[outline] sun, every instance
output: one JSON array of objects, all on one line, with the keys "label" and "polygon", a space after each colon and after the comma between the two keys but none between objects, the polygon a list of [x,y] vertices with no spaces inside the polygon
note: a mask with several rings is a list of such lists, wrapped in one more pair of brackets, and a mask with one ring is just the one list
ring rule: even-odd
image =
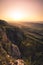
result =
[{"label": "sun", "polygon": [[14,16],[15,19],[19,19],[23,16],[22,15],[20,12],[16,12]]},{"label": "sun", "polygon": [[16,21],[20,21],[21,20],[23,16],[22,12],[18,11],[13,12],[15,11],[10,11],[8,15],[9,19],[15,20]]}]

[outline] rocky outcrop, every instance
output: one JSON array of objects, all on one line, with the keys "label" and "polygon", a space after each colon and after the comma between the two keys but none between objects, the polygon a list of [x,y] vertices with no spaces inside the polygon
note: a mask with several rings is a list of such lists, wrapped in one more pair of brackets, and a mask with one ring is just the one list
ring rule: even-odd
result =
[{"label": "rocky outcrop", "polygon": [[21,59],[17,59],[16,61],[15,59],[15,64],[20,65],[24,65],[26,63]]},{"label": "rocky outcrop", "polygon": [[[16,59],[20,59],[21,58],[21,53],[17,45],[12,43],[8,38],[6,33],[6,27],[5,26],[6,24],[5,22],[3,23],[3,21],[0,20],[0,65],[20,65],[20,64],[17,64],[15,63]],[[5,23],[5,24],[4,23]],[[22,65],[22,64],[21,65]]]},{"label": "rocky outcrop", "polygon": [[15,57],[21,58],[21,54],[18,47],[17,46],[17,45],[12,44],[12,49],[11,47],[12,51],[12,55]]},{"label": "rocky outcrop", "polygon": [[3,20],[0,20],[0,24],[1,26],[5,26],[9,24],[5,21]]},{"label": "rocky outcrop", "polygon": [[19,50],[18,46],[12,43],[11,42],[7,37],[6,32],[5,34],[5,30],[4,32],[1,28],[0,31],[0,36],[3,38],[1,40],[3,48],[8,51],[6,52],[8,53],[14,57],[16,57],[20,58],[21,54]]}]

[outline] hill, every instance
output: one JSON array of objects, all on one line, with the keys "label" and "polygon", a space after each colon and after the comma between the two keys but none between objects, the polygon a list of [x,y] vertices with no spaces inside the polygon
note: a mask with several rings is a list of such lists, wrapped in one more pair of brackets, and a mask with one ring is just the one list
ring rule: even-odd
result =
[{"label": "hill", "polygon": [[[43,65],[43,26],[41,27],[42,24],[37,24],[36,26],[35,24],[31,23],[30,24],[28,23],[28,26],[27,25],[24,25],[25,23],[24,24],[20,24],[20,26],[13,26],[7,23],[6,23],[6,21],[0,20],[0,65],[9,65],[10,63],[11,65],[17,65],[17,62],[20,61],[19,63],[21,62],[21,65],[22,65],[22,63],[26,65]],[[32,28],[31,25],[32,25]],[[38,28],[37,27],[38,26]],[[30,26],[29,25],[30,25]],[[21,27],[20,27],[21,26]],[[40,27],[40,28],[39,27]],[[13,64],[12,64],[13,63]]]},{"label": "hill", "polygon": [[[12,30],[12,26],[10,27],[11,26],[7,23],[5,22],[7,21],[0,20],[0,65],[17,65],[18,63],[18,58],[19,60],[19,61],[21,64],[22,65],[23,60],[21,58],[21,53],[18,47],[15,43],[11,42],[11,41],[8,37],[7,33],[5,32],[9,32],[7,31],[7,27],[9,31],[11,30]],[[8,34],[10,35],[12,33]],[[20,62],[21,59],[22,62]],[[23,64],[24,64],[24,63],[23,62]]]}]

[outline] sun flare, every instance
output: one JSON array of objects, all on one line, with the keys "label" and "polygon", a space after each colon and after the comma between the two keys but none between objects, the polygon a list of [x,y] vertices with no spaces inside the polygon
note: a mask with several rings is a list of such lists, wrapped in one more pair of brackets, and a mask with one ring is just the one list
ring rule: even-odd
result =
[{"label": "sun flare", "polygon": [[8,15],[9,19],[15,20],[16,21],[20,21],[22,19],[23,15],[21,12],[15,11],[17,12],[10,11]]}]

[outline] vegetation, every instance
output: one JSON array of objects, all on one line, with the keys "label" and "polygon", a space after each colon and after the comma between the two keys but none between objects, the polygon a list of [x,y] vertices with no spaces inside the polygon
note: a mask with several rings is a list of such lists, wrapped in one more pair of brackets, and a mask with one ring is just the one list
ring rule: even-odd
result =
[{"label": "vegetation", "polygon": [[[43,30],[43,26],[41,28],[41,26],[42,24],[40,24],[34,25],[37,23],[33,24],[35,23],[29,24],[28,23],[26,27],[26,23],[25,26],[23,25],[20,26],[22,27],[18,26],[12,26],[6,23],[5,25],[5,22],[0,20],[1,21],[0,24],[0,65],[11,65],[9,64],[14,65],[12,64],[16,65],[15,62],[16,59],[23,59],[24,60],[24,64],[27,65],[43,65],[43,32],[42,34]],[[32,27],[27,26],[30,25],[32,26]],[[2,24],[2,22],[3,22],[3,23]],[[39,29],[39,27],[40,27],[40,28]],[[13,49],[12,50],[12,48],[13,48]],[[16,49],[16,50],[15,51],[15,49]]]}]

